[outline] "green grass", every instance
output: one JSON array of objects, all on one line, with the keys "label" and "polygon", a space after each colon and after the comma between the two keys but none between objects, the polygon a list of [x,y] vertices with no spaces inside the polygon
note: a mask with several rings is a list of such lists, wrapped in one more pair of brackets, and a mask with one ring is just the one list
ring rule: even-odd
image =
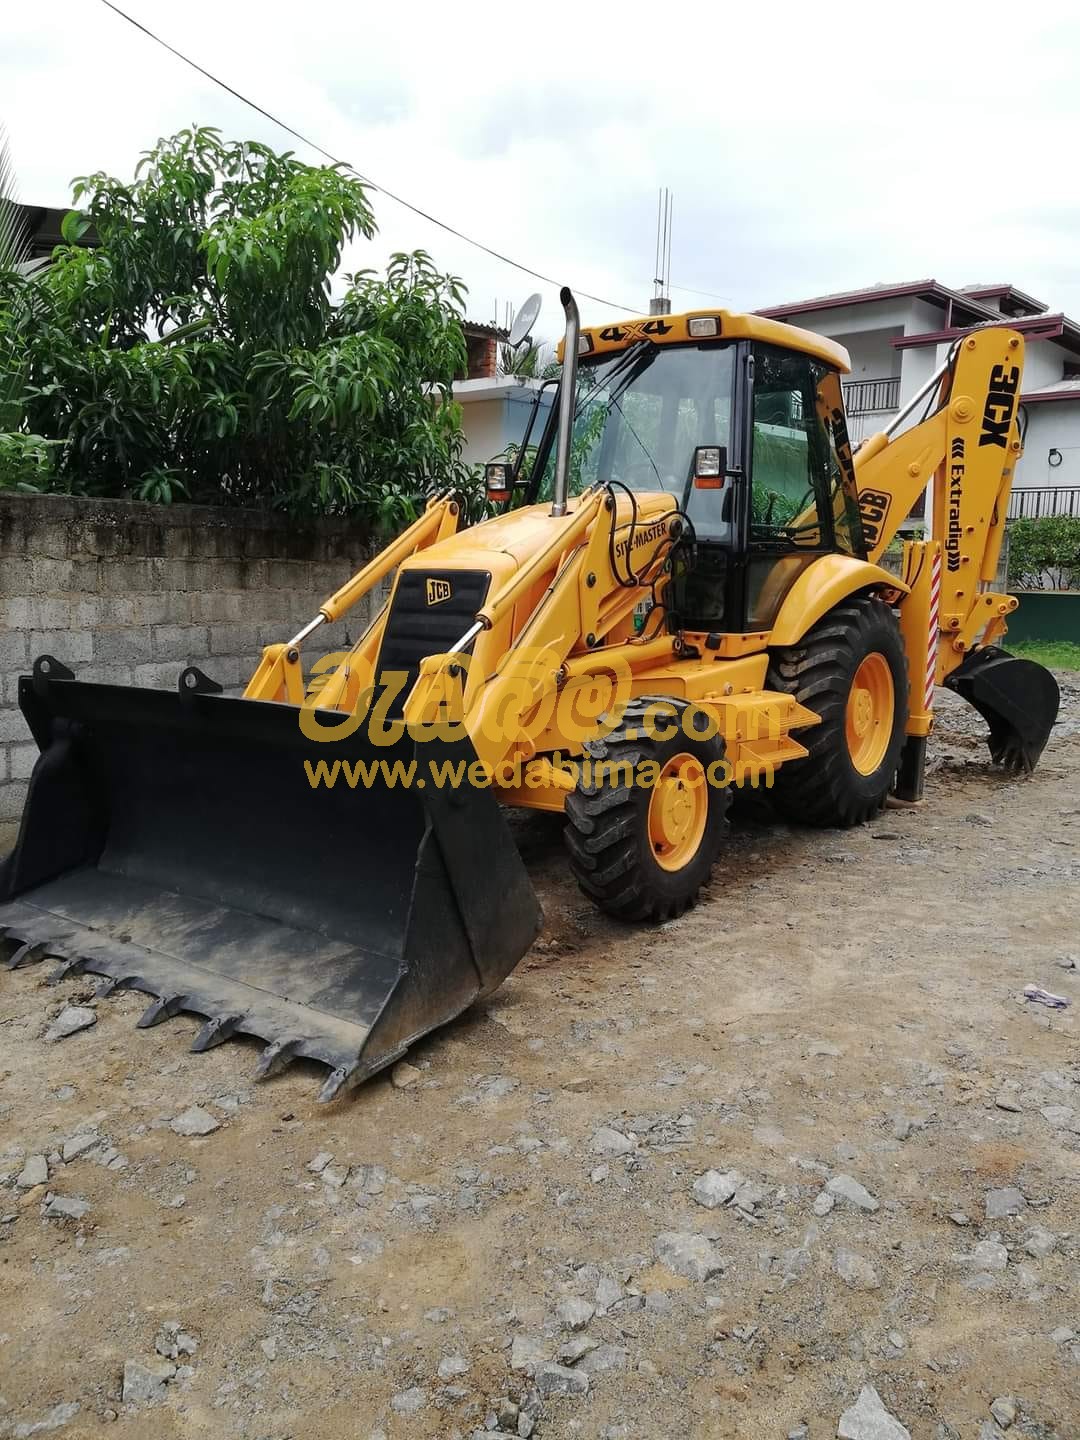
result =
[{"label": "green grass", "polygon": [[1033,660],[1051,669],[1066,670],[1080,670],[1080,644],[1070,641],[1049,641],[1033,640],[1010,643],[1007,637],[1004,643],[1009,652],[1015,655]]}]

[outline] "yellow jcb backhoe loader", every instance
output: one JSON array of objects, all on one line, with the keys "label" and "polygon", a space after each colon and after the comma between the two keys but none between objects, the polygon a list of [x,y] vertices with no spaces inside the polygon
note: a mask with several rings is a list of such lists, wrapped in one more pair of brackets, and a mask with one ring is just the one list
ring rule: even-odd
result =
[{"label": "yellow jcb backhoe loader", "polygon": [[[582,329],[569,291],[558,401],[526,468],[489,466],[489,488],[502,513],[464,530],[459,499],[439,495],[409,529],[346,584],[290,642],[268,647],[242,699],[229,698],[195,667],[182,672],[177,694],[79,682],[53,657],[40,657],[20,685],[20,703],[40,750],[16,847],[0,870],[0,922],[13,966],[58,956],[60,975],[87,970],[155,996],[140,1025],[188,1011],[204,1017],[194,1050],[242,1033],[266,1040],[259,1075],[305,1056],[329,1065],[323,1100],[379,1069],[505,979],[539,932],[540,909],[502,813],[506,805],[564,812],[570,865],[584,892],[611,915],[638,922],[676,916],[692,903],[723,843],[732,785],[764,781],[782,815],[819,825],[854,825],[879,811],[890,794],[919,799],[936,683],[954,687],[988,719],[991,757],[1013,771],[1034,767],[1057,715],[1058,690],[1050,673],[997,647],[1016,601],[995,588],[1007,501],[1022,442],[1018,413],[1024,340],[1006,327],[970,332],[891,427],[850,451],[841,388],[847,353],[830,340],[765,319],[710,310]],[[390,576],[390,597],[350,651],[304,675],[302,643],[319,625],[336,620]],[[880,564],[900,524],[933,479],[932,538],[904,542],[897,572]]]}]

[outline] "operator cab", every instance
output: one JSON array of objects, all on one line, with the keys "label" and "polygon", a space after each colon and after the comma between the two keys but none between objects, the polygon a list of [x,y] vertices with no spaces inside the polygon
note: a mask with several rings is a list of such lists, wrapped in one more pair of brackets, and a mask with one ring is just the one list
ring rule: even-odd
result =
[{"label": "operator cab", "polygon": [[[756,318],[720,314],[655,318],[582,335],[569,466],[569,493],[576,496],[598,482],[634,494],[661,491],[672,495],[691,523],[694,543],[676,555],[668,624],[683,630],[744,633],[769,630],[786,593],[804,568],[824,552],[865,556],[839,377],[845,352],[825,339]],[[551,500],[555,474],[557,424],[554,406],[522,495],[525,504]],[[790,337],[809,342],[807,350],[775,342]]]}]

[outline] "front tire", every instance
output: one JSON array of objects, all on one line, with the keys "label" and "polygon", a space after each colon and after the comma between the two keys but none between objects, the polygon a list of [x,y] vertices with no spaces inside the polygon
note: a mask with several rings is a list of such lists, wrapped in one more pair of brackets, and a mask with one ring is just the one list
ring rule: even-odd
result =
[{"label": "front tire", "polygon": [[[628,704],[619,727],[606,738],[585,744],[586,757],[592,762],[592,774],[567,796],[565,840],[571,869],[583,892],[608,914],[625,921],[659,921],[679,916],[694,902],[702,885],[706,883],[724,838],[731,790],[708,779],[722,777],[725,744],[719,734],[708,738],[694,731],[709,728],[706,714],[670,697],[641,697]],[[671,707],[671,722],[650,728],[646,712],[660,701]],[[655,784],[637,784],[640,765],[655,761]],[[597,779],[598,761],[610,767]],[[685,719],[688,712],[694,718],[688,736]]]},{"label": "front tire", "polygon": [[908,683],[906,655],[897,622],[890,608],[877,598],[857,597],[838,606],[811,628],[800,644],[771,651],[767,685],[790,694],[821,717],[819,724],[797,735],[810,752],[806,758],[785,763],[777,771],[771,795],[775,807],[784,817],[813,825],[848,827],[864,822],[882,809],[898,769],[908,713]]}]

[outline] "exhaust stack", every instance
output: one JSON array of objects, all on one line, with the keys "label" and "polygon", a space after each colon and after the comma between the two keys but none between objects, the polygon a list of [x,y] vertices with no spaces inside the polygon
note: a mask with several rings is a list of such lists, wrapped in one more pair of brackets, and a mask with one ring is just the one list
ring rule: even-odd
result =
[{"label": "exhaust stack", "polygon": [[576,407],[576,379],[580,325],[579,310],[569,287],[563,287],[559,295],[566,319],[562,373],[559,394],[559,405],[556,458],[551,515],[555,517],[565,516],[568,508],[569,473],[574,415]]}]

